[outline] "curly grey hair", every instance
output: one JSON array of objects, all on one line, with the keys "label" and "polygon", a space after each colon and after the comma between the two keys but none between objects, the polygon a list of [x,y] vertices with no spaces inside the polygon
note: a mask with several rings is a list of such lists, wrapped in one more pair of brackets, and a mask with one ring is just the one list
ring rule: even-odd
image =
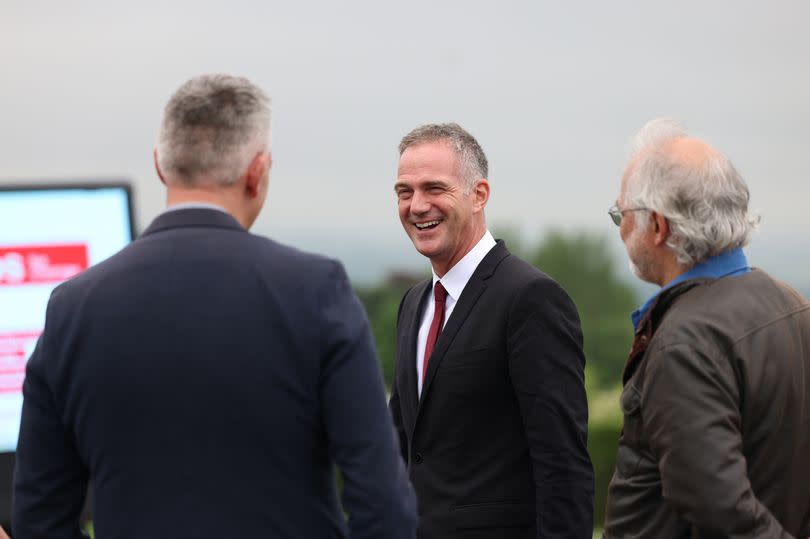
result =
[{"label": "curly grey hair", "polygon": [[158,165],[166,176],[189,186],[198,186],[204,183],[234,184],[258,152],[268,151],[270,131],[270,101],[263,91],[247,79],[220,74],[209,74],[192,78],[181,86],[170,99],[165,108],[158,143]]},{"label": "curly grey hair", "polygon": [[[753,231],[759,223],[759,216],[749,213],[749,191],[741,176],[725,156],[716,152],[710,152],[697,163],[677,159],[668,148],[675,139],[687,138],[687,134],[677,122],[667,119],[657,119],[649,122],[637,133],[631,145],[631,155],[636,162],[627,179],[624,201],[625,207],[637,207],[655,211],[667,219],[671,232],[667,244],[674,252],[680,264],[690,267],[724,251],[747,245]],[[643,228],[650,223],[646,212],[636,212],[636,225]]]}]

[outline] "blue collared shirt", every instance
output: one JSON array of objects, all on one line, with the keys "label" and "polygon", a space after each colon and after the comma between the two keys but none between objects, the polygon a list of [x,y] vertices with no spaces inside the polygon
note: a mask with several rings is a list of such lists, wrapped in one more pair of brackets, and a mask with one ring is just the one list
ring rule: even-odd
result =
[{"label": "blue collared shirt", "polygon": [[694,266],[668,283],[659,291],[651,297],[640,307],[631,314],[632,323],[635,329],[661,292],[687,280],[698,278],[718,278],[749,273],[751,269],[742,248],[735,248],[716,255]]}]

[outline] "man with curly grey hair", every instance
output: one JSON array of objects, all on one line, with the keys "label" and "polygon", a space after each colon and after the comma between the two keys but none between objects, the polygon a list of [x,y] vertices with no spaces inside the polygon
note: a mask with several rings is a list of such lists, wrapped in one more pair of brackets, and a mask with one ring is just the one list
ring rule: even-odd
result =
[{"label": "man with curly grey hair", "polygon": [[614,475],[609,488],[605,527],[606,538],[679,537],[804,537],[810,534],[810,333],[810,303],[790,287],[749,266],[743,249],[759,219],[749,214],[749,190],[729,160],[706,143],[688,135],[676,122],[662,119],[650,121],[636,136],[616,204],[609,212],[625,244],[631,267],[638,277],[663,288],[631,315],[636,335],[624,370],[621,403],[624,419]]},{"label": "man with curly grey hair", "polygon": [[[416,500],[399,453],[368,321],[339,261],[303,252],[248,232],[266,200],[271,159],[269,98],[247,79],[223,75],[202,75],[182,84],[166,106],[155,156],[157,172],[167,188],[168,206],[130,246],[55,289],[50,299],[44,331],[27,366],[15,476],[13,532],[14,538],[82,538],[78,520],[89,480],[94,486],[94,528],[97,537],[337,538],[413,539],[416,529]],[[342,504],[335,481],[335,465],[343,472]]]}]

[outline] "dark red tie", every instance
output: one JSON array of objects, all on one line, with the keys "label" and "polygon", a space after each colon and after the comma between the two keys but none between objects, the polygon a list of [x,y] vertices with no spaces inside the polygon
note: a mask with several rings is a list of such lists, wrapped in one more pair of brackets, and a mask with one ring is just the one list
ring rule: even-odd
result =
[{"label": "dark red tie", "polygon": [[434,286],[434,314],[427,338],[423,362],[422,379],[424,385],[428,362],[440,334],[444,317],[445,309],[445,305],[447,293],[440,281],[437,281]]}]

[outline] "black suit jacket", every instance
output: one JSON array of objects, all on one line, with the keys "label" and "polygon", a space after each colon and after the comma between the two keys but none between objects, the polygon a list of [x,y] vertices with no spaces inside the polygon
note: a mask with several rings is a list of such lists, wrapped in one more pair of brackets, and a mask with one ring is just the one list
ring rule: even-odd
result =
[{"label": "black suit jacket", "polygon": [[417,335],[425,302],[432,288],[430,279],[414,287],[403,298],[398,317],[395,380],[390,406],[418,499],[420,518],[419,539],[474,538],[590,538],[592,534],[593,472],[586,446],[587,402],[584,387],[584,361],[580,324],[574,304],[555,281],[515,256],[499,241],[480,263],[462,293],[442,331],[428,364],[422,392],[418,398],[415,363]]},{"label": "black suit jacket", "polygon": [[[97,538],[161,537],[410,538],[415,532],[416,504],[399,454],[367,321],[339,262],[304,253],[247,232],[230,215],[211,209],[184,209],[161,214],[135,243],[56,289],[50,299],[44,331],[27,366],[14,491],[13,528],[15,539],[80,537],[78,518],[89,478],[94,486],[94,523]],[[342,469],[348,525],[336,494],[334,463]]]}]

